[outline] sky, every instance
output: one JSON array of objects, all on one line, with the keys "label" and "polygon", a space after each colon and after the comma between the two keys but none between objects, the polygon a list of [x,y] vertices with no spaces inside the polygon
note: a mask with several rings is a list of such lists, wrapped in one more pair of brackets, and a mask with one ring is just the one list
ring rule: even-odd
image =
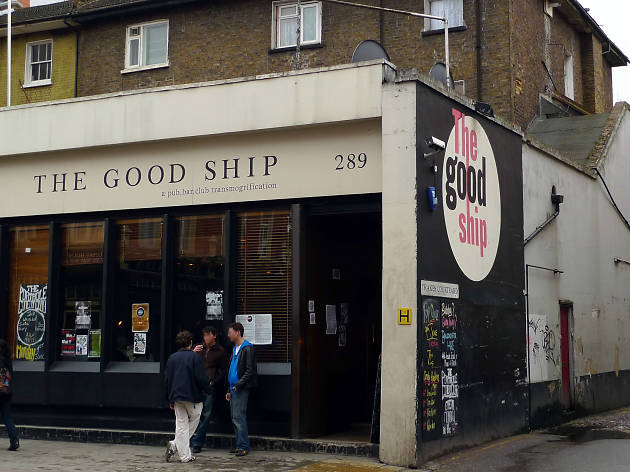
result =
[{"label": "sky", "polygon": [[[584,7],[590,9],[589,13],[597,22],[607,35],[621,50],[628,57],[630,57],[630,26],[627,21],[630,16],[630,0],[579,0]],[[613,85],[614,101],[625,101],[630,103],[630,65],[625,67],[619,67],[613,68]]]},{"label": "sky", "polygon": [[[584,7],[590,9],[589,13],[598,23],[609,37],[622,51],[628,57],[630,57],[630,26],[627,21],[630,17],[630,0],[579,0]],[[625,101],[630,103],[630,66],[613,68],[613,85],[614,101]],[[53,3],[59,0],[31,0],[31,5],[34,6],[44,4]]]}]

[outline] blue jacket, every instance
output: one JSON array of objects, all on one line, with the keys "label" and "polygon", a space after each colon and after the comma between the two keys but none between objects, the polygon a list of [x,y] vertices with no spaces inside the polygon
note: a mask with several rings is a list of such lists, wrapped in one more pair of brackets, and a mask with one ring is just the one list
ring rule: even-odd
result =
[{"label": "blue jacket", "polygon": [[235,355],[236,347],[233,348],[228,373],[228,381],[229,391],[238,390],[250,389],[257,386],[257,370],[254,346],[245,339],[237,355]]},{"label": "blue jacket", "polygon": [[198,403],[203,401],[203,392],[208,392],[210,388],[210,380],[206,374],[201,357],[189,349],[181,349],[169,357],[166,365],[165,380],[168,400],[171,404],[178,401]]}]

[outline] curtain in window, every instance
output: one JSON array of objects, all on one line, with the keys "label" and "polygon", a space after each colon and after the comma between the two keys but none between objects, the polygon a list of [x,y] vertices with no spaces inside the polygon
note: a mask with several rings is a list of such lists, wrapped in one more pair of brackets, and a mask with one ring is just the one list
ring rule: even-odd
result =
[{"label": "curtain in window", "polygon": [[145,28],[145,65],[163,64],[167,62],[167,43],[168,27],[166,23],[159,23],[161,24],[147,25]]},{"label": "curtain in window", "polygon": [[279,24],[279,34],[280,44],[277,46],[281,47],[296,46],[297,30],[297,17],[292,18],[280,19]]},{"label": "curtain in window", "polygon": [[312,6],[304,7],[303,10],[303,42],[317,41],[317,14],[318,8],[316,4]]},{"label": "curtain in window", "polygon": [[[463,26],[463,0],[430,0],[430,14],[435,16],[446,17],[449,22],[449,27]],[[430,30],[443,29],[445,24],[439,20],[430,20]]]}]

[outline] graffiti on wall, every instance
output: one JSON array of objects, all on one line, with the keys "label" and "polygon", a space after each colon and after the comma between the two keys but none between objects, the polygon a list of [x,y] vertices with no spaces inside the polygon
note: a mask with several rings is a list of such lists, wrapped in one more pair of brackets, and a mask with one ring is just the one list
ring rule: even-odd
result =
[{"label": "graffiti on wall", "polygon": [[532,382],[544,381],[550,379],[550,369],[555,370],[559,365],[559,341],[555,330],[548,322],[547,315],[530,314],[528,324],[527,342],[529,354],[529,360],[530,364],[529,369]]}]

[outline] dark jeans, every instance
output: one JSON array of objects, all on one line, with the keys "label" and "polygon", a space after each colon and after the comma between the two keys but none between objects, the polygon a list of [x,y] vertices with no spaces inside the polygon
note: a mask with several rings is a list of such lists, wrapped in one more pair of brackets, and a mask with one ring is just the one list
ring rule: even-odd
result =
[{"label": "dark jeans", "polygon": [[247,416],[247,409],[249,394],[249,390],[246,389],[241,391],[233,392],[231,394],[230,406],[232,422],[234,427],[236,438],[236,448],[240,450],[250,451],[250,444],[248,436]]},{"label": "dark jeans", "polygon": [[18,440],[18,435],[13,418],[12,418],[10,410],[10,398],[3,398],[0,395],[0,418],[6,427],[8,436],[12,444]]},{"label": "dark jeans", "polygon": [[206,395],[204,399],[200,422],[194,435],[191,439],[191,446],[196,447],[203,447],[205,443],[207,431],[212,413],[215,399],[215,391],[213,388],[210,393]]}]

